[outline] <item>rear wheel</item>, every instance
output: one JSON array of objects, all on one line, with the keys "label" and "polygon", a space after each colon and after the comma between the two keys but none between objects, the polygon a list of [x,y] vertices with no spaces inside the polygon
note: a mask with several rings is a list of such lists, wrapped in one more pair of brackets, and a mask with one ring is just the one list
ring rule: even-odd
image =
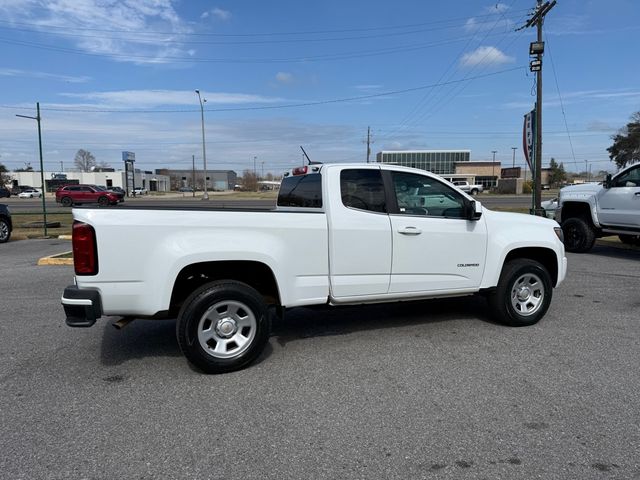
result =
[{"label": "rear wheel", "polygon": [[63,197],[61,200],[61,204],[66,207],[69,207],[73,205],[73,202],[71,198],[69,197]]},{"label": "rear wheel", "polygon": [[109,205],[109,200],[106,196],[102,196],[98,198],[98,204],[103,207]]},{"label": "rear wheel", "polygon": [[596,232],[589,222],[583,218],[573,217],[563,221],[562,226],[564,237],[564,241],[565,249],[570,252],[581,253],[588,252],[594,245],[596,238]]},{"label": "rear wheel", "polygon": [[196,290],[184,303],[179,313],[176,328],[178,342],[182,351],[190,362],[206,373],[223,373],[241,369],[253,361],[259,356],[268,340],[270,332],[270,319],[266,304],[259,292],[244,283],[233,281],[220,281],[207,284]]},{"label": "rear wheel", "polygon": [[7,220],[3,218],[0,218],[0,243],[6,243],[10,239],[11,233],[9,226],[9,224]]},{"label": "rear wheel", "polygon": [[552,285],[550,275],[543,265],[533,260],[527,259],[515,259],[505,264],[495,291],[489,297],[489,303],[496,319],[502,323],[515,327],[529,326],[538,322],[545,314],[549,307],[552,296]]},{"label": "rear wheel", "polygon": [[471,193],[472,196],[474,196],[478,194],[479,193],[477,189],[472,189],[470,193]]}]

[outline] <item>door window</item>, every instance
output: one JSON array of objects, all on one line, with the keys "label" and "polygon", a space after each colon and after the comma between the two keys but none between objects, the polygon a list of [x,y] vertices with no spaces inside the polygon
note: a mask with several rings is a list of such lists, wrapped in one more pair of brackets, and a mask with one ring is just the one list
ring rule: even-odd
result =
[{"label": "door window", "polygon": [[444,183],[430,177],[410,173],[398,172],[392,172],[393,185],[400,214],[453,218],[465,218],[465,198]]},{"label": "door window", "polygon": [[349,169],[341,171],[340,179],[342,202],[347,207],[375,212],[385,213],[387,212],[384,186],[380,170],[378,169]]},{"label": "door window", "polygon": [[615,179],[613,187],[636,187],[640,186],[640,166],[639,168],[635,168],[628,171],[624,174]]}]

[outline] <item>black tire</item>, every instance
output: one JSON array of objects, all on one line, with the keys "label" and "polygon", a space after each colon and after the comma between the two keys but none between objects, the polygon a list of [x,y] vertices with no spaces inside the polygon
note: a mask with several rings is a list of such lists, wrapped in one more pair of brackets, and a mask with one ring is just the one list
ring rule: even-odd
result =
[{"label": "black tire", "polygon": [[478,194],[479,193],[477,189],[472,189],[470,193],[471,193],[472,196],[474,196]]},{"label": "black tire", "polygon": [[9,226],[9,224],[7,220],[3,218],[0,218],[0,243],[4,243],[8,242],[11,236],[11,232]]},{"label": "black tire", "polygon": [[636,235],[620,234],[619,237],[620,241],[625,244],[632,245],[640,246],[640,235]]},{"label": "black tire", "polygon": [[497,287],[488,297],[489,304],[496,320],[508,326],[517,327],[529,326],[535,324],[547,313],[552,297],[552,285],[550,275],[544,266],[534,260],[526,259],[516,259],[506,263],[503,267]]},{"label": "black tire", "polygon": [[63,197],[61,200],[61,202],[62,206],[69,207],[73,205],[73,202],[71,198],[69,197]]},{"label": "black tire", "polygon": [[564,236],[564,243],[566,251],[577,253],[584,253],[590,251],[594,244],[596,239],[596,233],[594,229],[588,221],[582,218],[576,217],[572,217],[562,222],[562,228]]},{"label": "black tire", "polygon": [[102,207],[108,206],[110,202],[107,196],[102,196],[98,198],[98,205]]},{"label": "black tire", "polygon": [[[204,372],[212,374],[224,373],[240,369],[248,365],[260,355],[269,339],[271,327],[271,321],[267,306],[259,292],[244,283],[228,280],[205,284],[190,295],[184,303],[179,313],[176,325],[176,332],[178,343],[183,353],[190,362]],[[211,319],[212,314],[217,321]]]}]

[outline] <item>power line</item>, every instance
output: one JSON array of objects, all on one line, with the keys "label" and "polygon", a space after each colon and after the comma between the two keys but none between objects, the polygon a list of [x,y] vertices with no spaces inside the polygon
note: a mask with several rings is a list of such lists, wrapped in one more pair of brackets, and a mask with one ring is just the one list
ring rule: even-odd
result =
[{"label": "power line", "polygon": [[[0,29],[22,32],[36,33],[44,35],[53,35],[71,38],[87,38],[116,40],[135,43],[144,43],[148,42],[159,43],[170,43],[194,45],[259,45],[293,43],[312,43],[370,39],[403,36],[443,30],[456,29],[462,27],[467,23],[454,24],[430,28],[424,28],[395,32],[379,33],[355,36],[320,38],[266,39],[244,41],[230,40],[196,40],[185,40],[181,38],[190,34],[176,32],[170,32],[157,33],[146,31],[118,31],[110,33],[119,33],[125,36],[115,36],[72,33],[68,31],[55,31],[39,28],[20,28],[0,26]],[[488,22],[476,22],[480,27]],[[160,35],[173,38],[159,38]],[[269,34],[256,34],[261,36],[266,36]],[[205,35],[216,35],[214,34],[201,34]],[[517,18],[514,16],[506,18]]]},{"label": "power line", "polygon": [[314,61],[325,61],[344,60],[370,57],[421,50],[435,47],[453,44],[463,41],[468,37],[457,37],[433,42],[415,43],[373,50],[356,51],[289,58],[205,58],[185,56],[161,55],[150,55],[115,53],[103,53],[89,52],[73,48],[53,46],[36,42],[11,39],[0,37],[0,43],[21,46],[62,53],[68,53],[85,56],[121,59],[158,62],[170,61],[176,63],[218,63],[239,64],[304,63]]},{"label": "power line", "polygon": [[[433,88],[440,85],[454,84],[466,81],[489,77],[524,69],[524,67],[520,66],[463,79],[440,83],[432,84],[380,93],[350,97],[307,102],[278,105],[271,105],[247,107],[235,107],[211,109],[205,109],[206,112],[254,111],[255,110],[267,110],[293,108],[349,102],[381,97],[408,93]],[[64,112],[93,113],[146,113],[150,114],[161,113],[188,113],[199,112],[200,109],[151,110],[123,109],[91,109],[57,108],[44,108],[41,110]],[[16,107],[5,105],[0,105],[0,108],[30,110],[28,107]]]},{"label": "power line", "polygon": [[[195,36],[231,38],[238,37],[262,37],[285,36],[313,35],[372,31],[391,30],[412,28],[468,20],[468,17],[455,17],[427,22],[393,25],[381,25],[370,27],[352,27],[344,29],[318,30],[314,31],[310,30],[285,32],[256,32],[237,34],[214,33],[208,32],[188,32],[145,30],[146,34],[171,35]],[[124,33],[129,34],[134,32],[124,29],[108,29],[88,27],[83,27],[75,24],[72,28],[76,31],[84,31],[114,33]],[[41,29],[44,25],[36,23],[7,21],[8,20],[0,20],[0,24],[17,25],[21,26],[34,27]],[[47,29],[58,29],[66,33],[69,27],[64,26],[46,25]],[[491,13],[491,14],[477,15],[472,18],[488,18],[497,14]],[[85,10],[85,12],[93,14],[94,12]],[[74,7],[74,10],[79,10]]]},{"label": "power line", "polygon": [[561,110],[563,117],[567,135],[569,142],[571,151],[575,162],[575,155],[572,140],[567,121],[562,98],[559,87],[555,66],[549,45],[548,37],[545,34],[546,45],[549,55],[551,61],[552,69],[559,98],[560,102]]}]

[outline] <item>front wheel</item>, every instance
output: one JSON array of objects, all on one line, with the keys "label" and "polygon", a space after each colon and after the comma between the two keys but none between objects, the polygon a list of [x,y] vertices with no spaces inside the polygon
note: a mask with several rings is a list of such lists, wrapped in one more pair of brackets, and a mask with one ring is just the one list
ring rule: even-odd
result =
[{"label": "front wheel", "polygon": [[489,302],[494,315],[499,322],[515,327],[529,326],[535,324],[544,316],[550,305],[552,294],[552,285],[550,275],[544,266],[534,260],[526,259],[515,259],[505,264],[495,291],[489,297]]},{"label": "front wheel", "polygon": [[596,238],[596,233],[592,226],[584,218],[573,217],[563,221],[562,226],[564,237],[564,241],[565,249],[570,252],[581,253],[588,252],[594,245]]},{"label": "front wheel", "polygon": [[269,338],[271,324],[267,306],[259,292],[244,283],[233,281],[219,281],[206,284],[195,291],[184,303],[179,313],[176,328],[177,337],[180,348],[190,362],[206,373],[223,373],[241,369],[256,359],[262,351]]},{"label": "front wheel", "polygon": [[5,243],[9,241],[11,234],[8,221],[4,219],[0,218],[0,243]]},{"label": "front wheel", "polygon": [[476,189],[472,189],[470,193],[471,193],[472,196],[475,196],[480,192]]},{"label": "front wheel", "polygon": [[103,196],[102,196],[98,198],[98,202],[99,206],[104,207],[109,205],[109,200],[107,197]]},{"label": "front wheel", "polygon": [[61,200],[61,202],[62,206],[67,207],[68,207],[72,206],[73,202],[71,198],[69,197],[63,197]]}]

